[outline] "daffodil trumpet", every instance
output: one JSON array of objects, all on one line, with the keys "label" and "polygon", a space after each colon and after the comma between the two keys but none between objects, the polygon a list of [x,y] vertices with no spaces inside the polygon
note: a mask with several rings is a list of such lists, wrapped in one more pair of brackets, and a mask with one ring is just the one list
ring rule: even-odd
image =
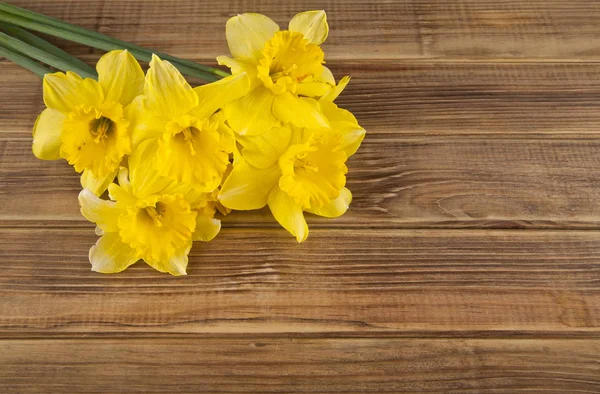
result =
[{"label": "daffodil trumpet", "polygon": [[148,140],[153,142],[147,153],[147,165],[164,176],[179,182],[191,185],[204,192],[212,192],[219,186],[229,163],[229,156],[233,152],[235,143],[233,132],[226,124],[223,112],[218,110],[230,102],[246,94],[249,87],[249,79],[245,73],[238,74],[213,83],[193,88],[189,85],[179,71],[170,63],[154,55],[147,73],[143,93],[135,99],[129,111],[129,118],[133,121],[132,136],[134,148],[142,142]]},{"label": "daffodil trumpet", "polygon": [[186,275],[188,256],[193,241],[211,241],[218,233],[221,226],[220,221],[213,218],[211,213],[206,211],[207,197],[187,185],[179,184],[159,175],[148,167],[144,159],[153,141],[146,141],[134,152],[129,161],[129,169],[120,168],[118,182],[108,185],[110,200],[101,199],[86,188],[78,195],[82,214],[97,225],[97,234],[101,236],[97,243],[90,249],[89,254],[92,270],[102,273],[114,273],[122,271],[137,261],[142,260],[157,270],[175,275]]},{"label": "daffodil trumpet", "polygon": [[97,63],[98,80],[83,78],[73,72],[45,74],[43,84],[43,98],[47,108],[42,112],[36,121],[33,132],[33,152],[39,159],[52,160],[63,158],[81,175],[81,185],[97,195],[101,195],[115,177],[121,163],[126,156],[131,153],[130,122],[126,114],[127,108],[136,97],[143,92],[144,74],[140,66],[133,56],[126,51],[112,51],[103,56]]},{"label": "daffodil trumpet", "polygon": [[334,103],[325,100],[320,103],[331,128],[299,128],[290,124],[273,128],[258,136],[238,138],[241,148],[234,163],[232,172],[227,178],[218,196],[219,200],[224,206],[234,210],[252,210],[268,206],[275,219],[300,242],[306,241],[309,231],[303,212],[331,218],[340,216],[346,212],[352,200],[352,194],[346,187],[347,159],[355,153],[365,136],[365,131],[350,112],[337,107]]},{"label": "daffodil trumpet", "polygon": [[279,25],[265,15],[249,13],[239,15],[229,19],[226,25],[226,35],[232,58],[220,55],[217,59],[220,64],[229,67],[234,75],[246,72],[251,79],[251,88],[246,96],[234,101],[225,107],[228,121],[233,130],[240,135],[250,136],[257,135],[285,123],[304,128],[329,128],[328,120],[321,111],[318,100],[327,95],[332,101],[348,83],[349,77],[342,78],[337,85],[332,73],[325,65],[325,56],[320,46],[327,38],[329,30],[325,11],[304,11],[296,15],[289,23],[288,30],[280,30]]}]

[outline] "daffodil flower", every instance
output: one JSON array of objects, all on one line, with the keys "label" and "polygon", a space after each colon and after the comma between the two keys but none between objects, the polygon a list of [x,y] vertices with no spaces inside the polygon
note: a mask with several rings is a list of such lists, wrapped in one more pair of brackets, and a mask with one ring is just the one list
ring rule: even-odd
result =
[{"label": "daffodil flower", "polygon": [[228,123],[239,135],[257,135],[281,124],[289,123],[302,128],[322,128],[330,126],[316,99],[328,95],[333,98],[348,84],[349,78],[345,77],[337,87],[331,71],[324,64],[324,54],[319,45],[328,37],[328,27],[325,11],[308,11],[296,15],[289,23],[289,30],[281,31],[278,25],[269,18],[261,14],[245,13],[229,19],[226,25],[226,35],[232,58],[221,56],[217,58],[219,64],[228,66],[234,75],[241,73],[247,73],[251,80],[251,87],[248,94],[226,106],[225,111]]},{"label": "daffodil flower", "polygon": [[45,75],[43,83],[43,96],[46,108],[37,119],[33,131],[33,152],[37,158],[48,160],[66,159],[77,172],[82,172],[81,185],[97,195],[102,194],[115,177],[123,157],[130,153],[131,147],[128,129],[130,123],[124,114],[128,106],[143,90],[144,74],[140,66],[133,56],[126,51],[116,50],[106,54],[97,62],[98,81],[88,78],[84,79],[72,72],[63,73],[59,72]]},{"label": "daffodil flower", "polygon": [[147,164],[160,174],[171,179],[191,185],[203,192],[211,192],[218,187],[229,162],[229,155],[234,149],[235,142],[232,131],[224,124],[223,112],[216,112],[230,101],[245,95],[249,87],[249,80],[245,73],[228,77],[217,82],[193,88],[189,85],[179,71],[170,63],[153,56],[143,89],[143,94],[135,100],[129,112],[129,117],[133,123],[132,136],[134,147],[145,141],[153,141],[144,158]]},{"label": "daffodil flower", "polygon": [[325,100],[321,104],[331,128],[302,129],[291,125],[275,127],[257,136],[248,137],[238,136],[238,141],[242,147],[241,154],[236,158],[232,172],[224,183],[219,195],[219,199],[223,205],[231,209],[242,210],[259,209],[268,205],[275,219],[301,243],[308,237],[308,227],[303,214],[304,211],[326,217],[337,217],[345,213],[352,199],[352,193],[345,187],[347,170],[346,163],[347,158],[356,152],[365,134],[352,114]]},{"label": "daffodil flower", "polygon": [[121,166],[118,176],[118,185],[114,183],[108,186],[110,200],[100,199],[86,188],[78,195],[82,214],[89,220],[97,224],[97,233],[102,236],[90,250],[89,257],[93,271],[104,273],[114,273],[122,271],[137,261],[141,259],[160,272],[167,272],[173,275],[185,275],[188,262],[188,256],[193,240],[210,241],[217,235],[220,229],[220,221],[212,217],[211,209],[207,209],[206,197],[189,187],[163,177],[150,169],[144,160],[145,152],[151,148],[152,140],[141,144],[133,153],[129,160],[130,171]]}]

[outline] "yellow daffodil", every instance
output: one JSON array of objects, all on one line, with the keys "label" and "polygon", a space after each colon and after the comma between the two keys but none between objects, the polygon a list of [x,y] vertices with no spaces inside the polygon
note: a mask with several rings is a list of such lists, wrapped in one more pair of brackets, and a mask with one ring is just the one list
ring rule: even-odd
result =
[{"label": "yellow daffodil", "polygon": [[175,275],[185,275],[188,262],[188,256],[193,240],[209,241],[215,237],[220,229],[220,221],[212,217],[214,211],[208,208],[206,197],[189,187],[165,178],[150,169],[144,159],[146,152],[151,148],[152,140],[141,144],[133,153],[129,160],[130,171],[121,166],[118,176],[119,185],[114,183],[108,186],[110,200],[103,200],[94,195],[91,191],[84,189],[79,196],[82,214],[97,225],[97,233],[102,236],[91,249],[89,254],[92,270],[103,273],[113,273],[122,271],[132,264],[141,259],[157,270]]},{"label": "yellow daffodil", "polygon": [[106,54],[97,62],[98,81],[89,78],[83,79],[73,72],[48,74],[43,79],[43,95],[46,108],[39,116],[34,126],[32,152],[40,159],[52,160],[64,158],[72,165],[77,172],[83,172],[81,179],[82,186],[97,195],[102,194],[115,177],[120,164],[124,156],[130,153],[129,122],[125,115],[126,108],[143,89],[144,74],[140,66],[133,56],[126,51],[116,50]]},{"label": "yellow daffodil", "polygon": [[267,204],[276,220],[300,242],[304,241],[309,234],[303,211],[326,217],[338,217],[346,211],[352,199],[350,191],[345,188],[347,168],[345,164],[348,157],[355,153],[364,137],[365,133],[351,113],[324,99],[321,104],[331,128],[302,129],[291,125],[275,127],[257,136],[246,137],[240,136],[238,141],[242,147],[241,154],[236,158],[232,172],[224,183],[219,195],[219,199],[223,205],[231,209],[242,210],[260,209]]},{"label": "yellow daffodil", "polygon": [[129,116],[133,123],[132,139],[135,147],[144,141],[153,141],[151,148],[147,150],[145,160],[147,164],[160,174],[177,181],[192,185],[200,191],[211,192],[218,187],[229,162],[229,155],[233,150],[235,143],[232,131],[224,124],[223,113],[217,111],[230,101],[245,95],[249,87],[249,80],[245,73],[232,76],[213,83],[194,88],[189,85],[177,69],[170,63],[153,56],[146,78],[143,94],[136,99],[129,112]]},{"label": "yellow daffodil", "polygon": [[251,80],[251,88],[247,95],[229,104],[225,108],[228,124],[240,135],[257,135],[283,123],[289,123],[301,128],[321,128],[330,126],[316,99],[327,95],[332,99],[345,87],[350,78],[343,78],[337,87],[333,75],[324,65],[324,54],[319,45],[327,39],[328,29],[325,11],[308,11],[296,15],[289,23],[289,30],[281,31],[276,23],[264,15],[247,13],[236,16],[228,20],[226,27],[226,35],[232,58],[221,56],[217,58],[219,64],[228,66],[234,75],[241,73],[247,73]]}]

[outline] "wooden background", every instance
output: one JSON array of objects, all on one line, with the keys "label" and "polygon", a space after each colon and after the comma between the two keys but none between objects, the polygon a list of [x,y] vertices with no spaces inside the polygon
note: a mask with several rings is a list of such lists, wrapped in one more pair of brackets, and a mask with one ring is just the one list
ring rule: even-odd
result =
[{"label": "wooden background", "polygon": [[[214,56],[227,53],[224,28],[227,18],[241,12],[265,12],[283,26],[298,11],[324,8],[332,30],[324,48],[329,66],[338,77],[349,73],[354,78],[338,103],[353,112],[369,133],[358,153],[350,161],[349,185],[355,199],[347,215],[334,221],[310,216],[311,236],[300,246],[264,212],[236,213],[226,218],[219,238],[193,248],[187,278],[171,278],[139,263],[120,275],[107,276],[91,272],[86,253],[96,239],[92,226],[77,212],[78,177],[66,163],[36,161],[30,150],[32,124],[43,106],[40,79],[3,60],[0,68],[0,392],[295,392],[600,393],[600,3],[594,0],[477,0],[191,1],[71,1],[26,0],[9,2],[181,57],[214,64]],[[54,42],[92,64],[101,54],[78,45]]]}]

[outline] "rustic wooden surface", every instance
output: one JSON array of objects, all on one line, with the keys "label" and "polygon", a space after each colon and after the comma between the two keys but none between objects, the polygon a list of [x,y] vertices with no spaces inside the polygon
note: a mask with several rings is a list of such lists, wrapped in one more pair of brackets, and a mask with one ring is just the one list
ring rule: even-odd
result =
[{"label": "rustic wooden surface", "polygon": [[[223,231],[215,241],[193,247],[187,278],[171,278],[138,263],[122,275],[106,276],[91,272],[86,253],[96,238],[92,226],[79,215],[76,199],[80,182],[66,163],[37,161],[30,152],[32,123],[43,106],[39,79],[2,59],[0,65],[0,392],[219,392],[223,393],[294,392],[599,393],[600,385],[600,4],[592,0],[518,0],[250,1],[133,1],[11,0],[15,4],[182,57],[214,64],[214,57],[227,52],[224,31],[226,18],[241,12],[266,12],[283,26],[297,11],[326,8],[332,32],[324,48],[334,74],[354,76],[338,103],[353,111],[369,133],[360,151],[350,161],[349,185],[355,197],[350,212],[336,221],[310,217],[311,237],[299,246],[263,212],[236,213],[225,218]],[[58,45],[92,64],[101,52],[55,40]]]}]

